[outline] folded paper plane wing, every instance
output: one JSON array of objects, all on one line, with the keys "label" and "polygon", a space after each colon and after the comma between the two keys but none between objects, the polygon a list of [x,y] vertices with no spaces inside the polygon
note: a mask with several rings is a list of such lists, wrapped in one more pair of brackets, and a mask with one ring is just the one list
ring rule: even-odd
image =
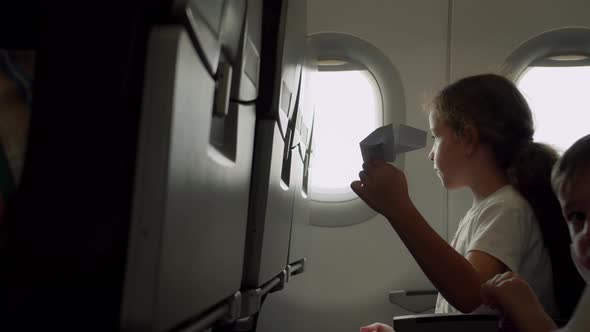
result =
[{"label": "folded paper plane wing", "polygon": [[391,162],[395,161],[397,154],[403,153],[425,147],[426,143],[426,132],[422,130],[401,124],[389,124],[376,129],[364,139],[360,143],[361,153],[364,161],[375,159]]}]

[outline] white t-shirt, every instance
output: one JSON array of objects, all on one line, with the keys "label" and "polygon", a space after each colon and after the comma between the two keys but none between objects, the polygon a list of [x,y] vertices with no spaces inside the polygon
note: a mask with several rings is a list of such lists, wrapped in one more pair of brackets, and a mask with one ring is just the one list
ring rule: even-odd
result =
[{"label": "white t-shirt", "polygon": [[[542,234],[530,205],[512,186],[506,185],[495,192],[471,208],[461,220],[451,244],[461,255],[466,256],[468,252],[475,250],[484,252],[494,257],[506,265],[510,270],[519,274],[527,281],[536,294],[548,314],[554,316],[558,313],[553,293],[553,289],[551,263],[548,252],[543,242]],[[437,299],[435,313],[460,313],[453,307],[439,294]],[[474,311],[479,313],[486,312],[493,312],[487,307],[483,306]]]}]

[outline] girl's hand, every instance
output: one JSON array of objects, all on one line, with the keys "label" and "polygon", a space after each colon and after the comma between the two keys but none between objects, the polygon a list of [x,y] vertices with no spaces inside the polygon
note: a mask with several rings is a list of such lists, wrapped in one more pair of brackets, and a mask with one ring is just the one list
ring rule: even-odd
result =
[{"label": "girl's hand", "polygon": [[385,324],[379,323],[376,323],[366,326],[360,328],[360,332],[394,332],[393,328]]},{"label": "girl's hand", "polygon": [[359,174],[360,181],[355,181],[351,183],[351,188],[367,205],[393,222],[396,216],[400,215],[413,205],[408,194],[407,182],[404,173],[395,167],[381,160],[373,160],[363,163],[363,170]]},{"label": "girl's hand", "polygon": [[[492,308],[499,309],[503,314],[507,318],[515,324],[520,330],[525,331],[538,329],[538,331],[546,330],[547,331],[554,327],[552,320],[545,312],[537,297],[526,281],[517,274],[512,272],[506,272],[502,274],[498,274],[483,284],[481,288],[482,303]],[[535,327],[531,328],[533,324]]]}]

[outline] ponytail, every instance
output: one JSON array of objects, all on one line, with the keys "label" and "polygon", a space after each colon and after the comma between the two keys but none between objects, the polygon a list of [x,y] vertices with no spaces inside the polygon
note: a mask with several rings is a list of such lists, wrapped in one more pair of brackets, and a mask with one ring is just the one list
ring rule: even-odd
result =
[{"label": "ponytail", "polygon": [[558,153],[548,145],[526,141],[517,151],[516,155],[508,167],[508,174],[511,184],[527,199],[533,210],[540,227],[544,243],[548,250],[552,265],[554,293],[555,299],[560,312],[560,319],[566,319],[570,318],[582,292],[584,284],[575,267],[570,254],[570,247],[571,241],[566,222],[562,215],[560,205],[551,185],[551,171],[559,157]]}]

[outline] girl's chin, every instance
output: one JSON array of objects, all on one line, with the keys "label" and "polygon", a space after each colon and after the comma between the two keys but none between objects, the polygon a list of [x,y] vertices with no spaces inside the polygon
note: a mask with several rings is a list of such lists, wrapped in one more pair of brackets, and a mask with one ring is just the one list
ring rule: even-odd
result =
[{"label": "girl's chin", "polygon": [[460,187],[458,186],[457,186],[451,182],[442,175],[442,173],[437,173],[438,176],[442,186],[446,189],[448,190],[457,189]]}]

